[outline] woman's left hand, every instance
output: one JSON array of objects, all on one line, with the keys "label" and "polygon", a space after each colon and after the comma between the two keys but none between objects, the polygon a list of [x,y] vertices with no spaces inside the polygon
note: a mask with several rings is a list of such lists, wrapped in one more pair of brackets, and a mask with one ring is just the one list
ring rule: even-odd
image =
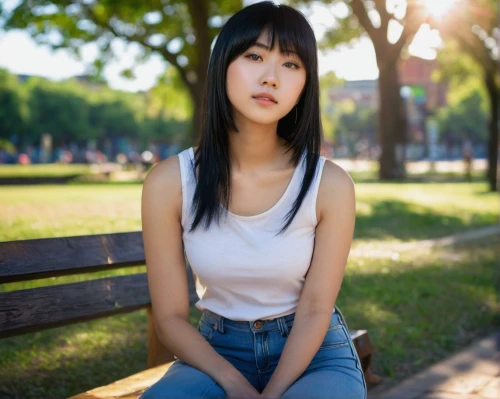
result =
[{"label": "woman's left hand", "polygon": [[261,399],[278,399],[279,397],[280,396],[276,396],[265,392],[263,392],[260,396]]}]

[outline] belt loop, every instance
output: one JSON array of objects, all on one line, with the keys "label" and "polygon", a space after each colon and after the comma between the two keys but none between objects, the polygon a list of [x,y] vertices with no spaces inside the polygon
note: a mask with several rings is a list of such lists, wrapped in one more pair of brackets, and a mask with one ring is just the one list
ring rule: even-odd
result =
[{"label": "belt loop", "polygon": [[339,315],[340,321],[341,319],[342,325],[343,323],[345,327],[348,328],[344,318],[340,310],[337,306],[338,305],[335,305],[335,309],[336,311]]},{"label": "belt loop", "polygon": [[219,332],[223,334],[224,332],[224,317],[222,316],[220,316],[218,322],[219,320],[219,327],[218,325]]},{"label": "belt loop", "polygon": [[288,336],[289,332],[288,328],[286,324],[285,316],[282,316],[277,319],[278,324],[281,335],[281,336],[286,337]]}]

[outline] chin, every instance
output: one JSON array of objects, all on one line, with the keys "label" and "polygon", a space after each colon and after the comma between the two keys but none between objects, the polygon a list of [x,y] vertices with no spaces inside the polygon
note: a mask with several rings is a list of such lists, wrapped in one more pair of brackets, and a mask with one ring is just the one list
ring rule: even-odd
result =
[{"label": "chin", "polygon": [[278,115],[274,113],[273,114],[269,113],[261,112],[257,112],[259,113],[251,114],[245,114],[241,113],[241,116],[248,121],[252,123],[266,125],[277,123],[284,116]]}]

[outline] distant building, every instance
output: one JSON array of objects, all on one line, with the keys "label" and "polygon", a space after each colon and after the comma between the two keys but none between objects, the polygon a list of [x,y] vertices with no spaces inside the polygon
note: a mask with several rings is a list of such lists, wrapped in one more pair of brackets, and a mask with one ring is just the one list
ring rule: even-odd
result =
[{"label": "distant building", "polygon": [[[411,95],[416,103],[425,105],[426,112],[431,112],[438,107],[443,107],[447,105],[446,95],[447,93],[447,85],[433,81],[432,76],[434,72],[439,66],[436,60],[428,60],[417,57],[411,57],[405,60],[401,60],[398,68],[399,72],[399,77],[401,86],[407,86],[411,88]],[[334,102],[350,99],[354,100],[359,107],[378,107],[378,80],[359,80],[357,81],[345,81],[343,85],[339,86],[333,88],[330,94],[330,98]]]},{"label": "distant building", "polygon": [[[439,67],[437,60],[428,60],[417,57],[410,57],[400,61],[398,67],[399,81],[402,88],[401,93],[403,100],[408,123],[408,143],[414,143],[408,147],[409,157],[416,158],[423,156],[427,140],[427,118],[435,112],[437,108],[447,106],[447,85],[433,81],[433,74]],[[378,80],[361,80],[357,81],[346,81],[341,85],[331,88],[330,97],[334,109],[335,104],[349,99],[354,101],[357,107],[378,108],[379,99],[378,86]]]},{"label": "distant building", "polygon": [[418,97],[420,103],[425,103],[427,112],[432,112],[437,107],[443,107],[447,105],[447,86],[442,83],[435,82],[432,78],[433,73],[440,67],[436,60],[428,60],[417,57],[409,57],[408,59],[400,60],[399,69],[400,82],[402,86],[409,86],[413,88]]},{"label": "distant building", "polygon": [[333,88],[330,94],[330,97],[333,102],[338,102],[350,99],[354,100],[357,106],[362,107],[367,107],[376,108],[378,103],[378,91],[377,93],[378,80],[359,80],[355,81],[345,81],[343,85]]}]

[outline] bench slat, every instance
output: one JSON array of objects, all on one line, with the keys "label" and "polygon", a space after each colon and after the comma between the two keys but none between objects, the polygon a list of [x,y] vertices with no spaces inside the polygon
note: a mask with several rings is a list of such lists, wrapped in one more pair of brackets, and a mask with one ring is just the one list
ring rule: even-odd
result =
[{"label": "bench slat", "polygon": [[140,309],[150,304],[150,299],[146,273],[118,276],[82,282],[1,293],[0,294],[0,338],[51,328]]},{"label": "bench slat", "polygon": [[[81,282],[41,287],[0,293],[0,338],[23,334],[109,316],[116,314],[131,312],[151,305],[146,272],[124,276],[115,276]],[[190,306],[194,306],[199,299],[196,292],[195,283],[190,268],[187,268],[187,275]]]},{"label": "bench slat", "polygon": [[85,236],[64,237],[0,242],[0,284],[11,282],[32,280],[34,279],[99,271],[128,266],[137,266],[146,264],[144,254],[142,232],[128,232]]}]

